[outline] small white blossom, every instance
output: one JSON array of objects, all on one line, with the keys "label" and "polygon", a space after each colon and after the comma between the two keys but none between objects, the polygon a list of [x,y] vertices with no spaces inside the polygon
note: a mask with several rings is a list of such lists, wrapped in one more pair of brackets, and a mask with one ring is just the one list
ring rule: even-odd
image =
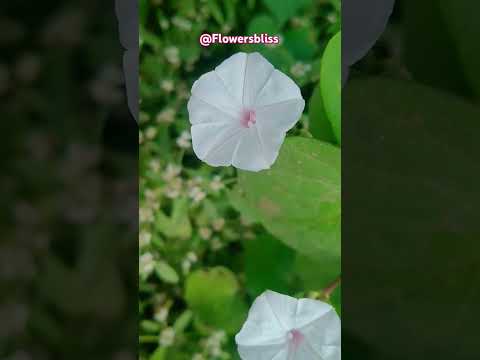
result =
[{"label": "small white blossom", "polygon": [[183,259],[181,263],[182,272],[185,276],[186,275],[190,272],[192,264],[188,259]]},{"label": "small white blossom", "polygon": [[168,182],[174,179],[181,173],[182,167],[174,164],[169,163],[166,168],[163,174],[162,178],[166,181]]},{"label": "small white blossom", "polygon": [[212,234],[212,230],[210,228],[206,227],[200,227],[199,229],[199,233],[200,237],[204,240],[209,240],[211,238]]},{"label": "small white blossom", "polygon": [[152,235],[150,232],[145,231],[141,231],[139,234],[139,244],[140,248],[143,248],[149,245],[151,241]]},{"label": "small white blossom", "polygon": [[161,168],[161,166],[160,161],[156,159],[153,159],[149,161],[149,167],[151,171],[155,172],[159,172]]},{"label": "small white blossom", "polygon": [[169,28],[170,24],[168,20],[167,19],[164,19],[160,20],[159,24],[161,28],[161,29],[166,30]]},{"label": "small white blossom", "polygon": [[139,272],[142,276],[146,277],[150,275],[153,272],[155,264],[153,256],[150,252],[149,252],[142,254],[139,259]]},{"label": "small white blossom", "polygon": [[191,188],[188,195],[192,199],[194,203],[198,203],[202,201],[206,196],[206,194],[200,187],[196,186],[192,188]]},{"label": "small white blossom", "polygon": [[154,216],[153,212],[151,208],[144,207],[140,207],[139,210],[139,217],[140,223],[154,222]]},{"label": "small white blossom", "polygon": [[213,219],[212,225],[213,229],[218,232],[222,230],[225,224],[225,219],[223,218],[218,218],[214,220]]},{"label": "small white blossom", "polygon": [[275,161],[288,130],[292,128],[301,117],[305,104],[299,88],[288,76],[277,70],[259,53],[237,53],[226,60],[212,71],[201,76],[192,86],[190,99],[188,103],[189,119],[192,125],[191,129],[193,150],[200,159],[212,166],[227,166],[232,165],[242,170],[257,171],[270,168]]},{"label": "small white blossom", "polygon": [[152,140],[157,134],[157,129],[153,127],[148,127],[145,131],[145,136],[147,139]]},{"label": "small white blossom", "polygon": [[208,354],[215,358],[220,357],[223,353],[222,349],[222,345],[226,342],[227,338],[227,337],[224,331],[215,331],[211,336],[207,338],[204,345],[206,350]]},{"label": "small white blossom", "polygon": [[169,307],[160,305],[155,308],[154,317],[154,319],[159,322],[162,323],[166,322],[169,314]]},{"label": "small white blossom", "polygon": [[174,199],[179,197],[182,192],[182,185],[183,183],[181,178],[178,178],[171,180],[168,185],[164,188],[164,194],[167,198]]},{"label": "small white blossom", "polygon": [[160,84],[161,89],[168,93],[172,92],[174,89],[174,84],[172,80],[162,80]]},{"label": "small white blossom", "polygon": [[187,254],[187,258],[190,262],[194,263],[198,261],[198,259],[197,255],[193,252],[188,252]]},{"label": "small white blossom", "polygon": [[149,121],[150,120],[150,116],[149,114],[144,112],[140,112],[140,117],[139,115],[140,123],[145,123]]},{"label": "small white blossom", "polygon": [[186,32],[191,31],[192,27],[192,23],[188,20],[178,16],[174,16],[172,20],[172,23],[173,25],[181,30],[186,31]]},{"label": "small white blossom", "polygon": [[160,123],[168,124],[173,122],[176,114],[175,110],[172,108],[167,108],[158,113],[156,117],[156,122],[162,124]]},{"label": "small white blossom", "polygon": [[175,332],[173,328],[169,327],[162,331],[160,335],[159,344],[162,346],[169,346],[173,345],[175,338]]},{"label": "small white blossom", "polygon": [[221,190],[225,187],[220,176],[216,175],[216,177],[215,175],[210,183],[210,188],[215,192],[217,192]]},{"label": "small white blossom", "polygon": [[177,140],[176,142],[179,147],[183,149],[189,149],[191,146],[191,136],[189,131],[183,131],[180,136]]},{"label": "small white blossom", "polygon": [[249,312],[248,317],[240,332],[235,337],[242,360],[269,360],[275,357],[292,360],[318,359],[329,360],[341,360],[341,327],[340,320],[334,309],[328,304],[313,299],[297,299],[267,290],[255,300]]},{"label": "small white blossom", "polygon": [[173,65],[178,66],[180,63],[179,53],[179,49],[176,47],[172,46],[165,48],[164,54],[167,61]]},{"label": "small white blossom", "polygon": [[294,77],[299,78],[304,77],[311,69],[311,65],[309,64],[305,64],[301,62],[297,62],[291,67],[290,71],[291,73]]}]

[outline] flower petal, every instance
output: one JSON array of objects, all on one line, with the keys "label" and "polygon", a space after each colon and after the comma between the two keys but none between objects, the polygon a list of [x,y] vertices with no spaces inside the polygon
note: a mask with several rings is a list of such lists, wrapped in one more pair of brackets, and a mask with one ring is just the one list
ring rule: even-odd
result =
[{"label": "flower petal", "polygon": [[315,349],[314,350],[306,340],[303,344],[296,349],[295,354],[292,359],[299,360],[326,360],[318,353],[317,353]]},{"label": "flower petal", "polygon": [[263,88],[257,96],[254,103],[255,108],[282,103],[294,99],[303,99],[299,88],[292,79],[291,79],[286,75],[275,69],[271,75]]},{"label": "flower petal", "polygon": [[242,108],[241,104],[228,90],[220,77],[216,73],[214,70],[203,75],[196,81],[194,83],[191,91],[193,96],[214,107],[234,117],[239,116]]},{"label": "flower petal", "polygon": [[192,95],[189,100],[187,106],[189,114],[189,119],[192,125],[203,123],[205,124],[210,123],[231,124],[238,123],[239,119],[239,115],[235,116],[228,112],[214,105],[208,103],[196,96]]},{"label": "flower petal", "polygon": [[278,156],[280,148],[285,138],[287,131],[293,127],[303,111],[305,103],[302,99],[295,99],[283,103],[279,105],[264,106],[256,111],[256,123],[254,127],[258,140],[261,145],[261,152],[268,169],[273,164]]},{"label": "flower petal", "polygon": [[269,155],[271,149],[267,149],[259,135],[258,131],[255,126],[252,127],[244,130],[244,133],[241,138],[235,153],[233,154],[232,165],[240,169],[255,172],[270,168],[276,157],[272,159]]},{"label": "flower petal", "polygon": [[295,328],[302,328],[319,319],[329,313],[332,313],[336,315],[335,311],[332,306],[326,303],[320,301],[309,299],[300,299],[298,303],[298,307],[296,315],[296,321]]},{"label": "flower petal", "polygon": [[235,54],[223,61],[220,65],[215,68],[216,75],[220,78],[228,92],[234,97],[239,104],[243,104],[243,94],[245,82],[245,69],[247,61],[248,54],[241,52]]},{"label": "flower petal", "polygon": [[256,98],[267,83],[275,68],[258,52],[252,53],[238,53],[227,59],[215,69],[216,74],[219,76],[228,92],[234,96],[245,108],[251,108],[254,104]]},{"label": "flower petal", "polygon": [[218,122],[216,123],[201,123],[193,125],[191,129],[192,137],[192,144],[195,154],[203,161],[212,166],[227,166],[232,164],[232,158],[245,129],[238,124],[234,123],[234,124]]},{"label": "flower petal", "polygon": [[[323,360],[340,360],[341,334],[341,327],[340,320],[334,309],[330,307],[330,309],[325,312],[325,306],[329,306],[329,305],[311,300],[308,301],[318,303],[317,310],[313,304],[308,304],[305,308],[305,304],[301,305],[304,309],[299,312],[297,320],[307,324],[301,328],[306,340],[311,348],[315,350]],[[307,323],[307,315],[308,313],[315,319],[309,323]],[[303,311],[303,315],[299,314]]]},{"label": "flower petal", "polygon": [[296,300],[270,291],[266,291],[255,300],[249,312],[247,320],[240,331],[236,336],[236,341],[239,346],[274,345],[284,344],[286,347],[288,340],[287,335],[293,323],[293,319],[285,319],[286,313],[292,313],[292,307],[294,312]]},{"label": "flower petal", "polygon": [[261,55],[257,52],[248,54],[246,61],[244,75],[243,104],[245,108],[253,108],[258,96],[263,90],[274,72],[274,67]]},{"label": "flower petal", "polygon": [[239,353],[242,360],[288,360],[288,347],[284,344],[276,345],[269,345],[247,346],[243,346],[239,345],[238,348]]}]

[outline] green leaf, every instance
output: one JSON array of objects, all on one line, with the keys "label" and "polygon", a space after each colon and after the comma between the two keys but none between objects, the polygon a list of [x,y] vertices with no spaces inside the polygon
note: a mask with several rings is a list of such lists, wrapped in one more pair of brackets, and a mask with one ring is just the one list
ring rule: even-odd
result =
[{"label": "green leaf", "polygon": [[187,198],[183,197],[184,198],[179,198],[174,201],[172,215],[169,217],[161,211],[156,212],[156,226],[158,230],[168,237],[172,237],[176,238],[187,239],[191,237],[191,231],[192,233],[191,224],[188,215],[188,209],[189,203]]},{"label": "green leaf", "polygon": [[338,285],[335,289],[330,296],[330,302],[340,316],[341,316],[341,285]]},{"label": "green leaf", "polygon": [[300,278],[302,285],[302,289],[305,291],[318,291],[325,288],[336,279],[337,279],[340,273],[339,261],[338,257],[324,255],[321,260],[311,258],[310,256],[300,255],[295,259],[295,263],[292,268],[295,274]]},{"label": "green leaf", "polygon": [[186,310],[178,317],[173,326],[174,329],[176,333],[180,333],[184,331],[190,324],[192,320],[193,314],[190,310]]},{"label": "green leaf", "polygon": [[239,330],[245,318],[247,310],[246,305],[238,294],[239,290],[239,285],[235,276],[231,271],[223,267],[216,267],[208,270],[201,270],[191,273],[186,282],[185,298],[189,306],[200,321],[208,326],[225,330],[228,334],[234,334]]},{"label": "green leaf", "polygon": [[476,0],[444,0],[439,2],[441,11],[454,42],[455,48],[457,49],[460,62],[463,66],[463,70],[469,83],[473,89],[476,97],[480,98],[480,68],[478,65],[480,62],[480,42],[478,39],[478,15],[480,11],[480,3]]},{"label": "green leaf", "polygon": [[263,0],[264,4],[277,19],[280,25],[283,25],[285,22],[298,13],[298,11],[312,3],[312,0],[284,0],[280,1],[274,0]]},{"label": "green leaf", "polygon": [[311,133],[316,139],[332,143],[333,144],[337,144],[337,141],[333,133],[332,126],[328,119],[323,102],[320,84],[315,89],[309,101],[309,129]]},{"label": "green leaf", "polygon": [[225,19],[217,0],[207,0],[207,5],[213,17],[219,25],[223,25],[225,23]]},{"label": "green leaf", "polygon": [[261,14],[254,17],[250,22],[247,28],[247,34],[249,35],[266,33],[270,35],[274,35],[278,33],[279,28],[277,24],[274,19],[272,19],[269,15]]},{"label": "green leaf", "polygon": [[149,360],[165,360],[166,358],[167,348],[163,347],[158,347],[155,351],[149,358]]},{"label": "green leaf", "polygon": [[310,61],[315,54],[318,48],[316,40],[315,34],[309,27],[299,28],[290,30],[285,32],[284,41],[284,45],[289,51],[297,60],[306,61]]},{"label": "green leaf", "polygon": [[174,284],[178,283],[179,279],[179,277],[176,271],[167,263],[163,261],[158,261],[160,262],[157,262],[155,267],[155,271],[159,279],[165,281],[163,282]]},{"label": "green leaf", "polygon": [[313,139],[297,137],[287,138],[281,149],[278,159],[271,169],[257,173],[240,171],[237,185],[231,193],[231,199],[234,205],[239,211],[263,224],[267,230],[291,247],[306,255],[321,259],[325,256],[340,259],[340,216],[341,212],[340,201],[340,149],[330,144]]},{"label": "green leaf", "polygon": [[294,260],[295,254],[291,249],[269,234],[265,234],[256,237],[256,238],[245,242],[245,264],[246,286],[250,294],[254,297],[259,295],[268,289],[282,293],[289,293],[289,281],[292,275],[290,270]]},{"label": "green leaf", "polygon": [[322,61],[320,83],[323,102],[327,116],[332,126],[333,131],[339,143],[341,143],[341,31],[334,36],[330,40],[325,50]]}]

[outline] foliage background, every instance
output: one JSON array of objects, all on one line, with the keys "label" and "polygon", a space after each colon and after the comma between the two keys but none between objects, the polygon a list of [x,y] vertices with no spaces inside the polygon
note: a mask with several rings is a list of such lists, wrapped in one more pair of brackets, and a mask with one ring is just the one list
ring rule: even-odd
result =
[{"label": "foliage background", "polygon": [[81,0],[32,2],[20,0],[0,3],[0,97],[2,170],[0,176],[0,198],[2,202],[0,223],[0,358],[9,360],[98,359],[132,360],[136,358],[137,336],[137,216],[138,196],[137,173],[137,126],[128,111],[124,96],[121,61],[122,53],[114,10],[114,1]]},{"label": "foliage background", "polygon": [[[307,296],[333,302],[339,312],[340,296],[339,278],[340,156],[338,133],[340,94],[340,60],[339,36],[329,61],[332,70],[322,68],[322,57],[329,41],[340,29],[340,0],[288,1],[187,0],[183,1],[140,0],[140,82],[141,104],[139,137],[140,147],[139,322],[140,359],[238,359],[233,337],[239,329],[254,298],[267,288],[296,296]],[[212,168],[200,162],[192,152],[186,105],[193,82],[202,74],[211,70],[226,58],[238,51],[259,51],[276,67],[294,79],[301,88],[307,107],[297,127],[291,131],[278,160],[272,170],[254,174],[239,172],[232,168]],[[203,32],[236,35],[259,33],[280,34],[283,42],[279,46],[249,45],[213,45],[204,49],[197,41]],[[323,87],[333,91],[333,100],[326,99],[319,83],[321,71],[327,73]],[[319,186],[320,180],[325,181],[329,187]],[[292,184],[285,194],[284,183]],[[275,217],[277,207],[282,208]]]}]

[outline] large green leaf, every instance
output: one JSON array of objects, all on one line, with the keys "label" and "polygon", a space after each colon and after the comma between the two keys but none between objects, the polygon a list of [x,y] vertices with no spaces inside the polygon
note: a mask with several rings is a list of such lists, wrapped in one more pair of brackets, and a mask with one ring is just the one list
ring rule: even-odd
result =
[{"label": "large green leaf", "polygon": [[321,92],[326,113],[331,124],[334,133],[339,143],[341,143],[341,32],[339,32],[329,41],[323,55],[321,68],[320,81]]},{"label": "large green leaf", "polygon": [[207,270],[201,270],[191,273],[186,282],[185,298],[197,319],[201,323],[214,328],[222,329],[229,333],[233,334],[239,330],[245,318],[247,310],[246,305],[238,294],[239,288],[238,282],[234,274],[226,268],[222,267],[217,267]]},{"label": "large green leaf", "polygon": [[333,133],[332,126],[328,119],[323,102],[320,85],[317,85],[309,101],[309,129],[312,135],[317,139],[335,144],[338,143]]},{"label": "large green leaf", "polygon": [[[411,345],[402,352],[402,358],[409,359],[422,358],[427,354],[436,359],[467,359],[475,348],[478,337],[478,320],[467,310],[476,308],[480,302],[478,287],[480,270],[478,256],[480,252],[478,210],[480,199],[477,182],[480,175],[479,161],[480,109],[461,98],[409,81],[379,78],[353,80],[343,90],[344,115],[348,137],[348,171],[342,178],[349,188],[348,235],[344,239],[343,261],[348,263],[341,276],[350,284],[344,289],[351,333],[362,334],[364,342],[375,345],[383,355],[377,358],[397,358],[397,338],[402,337]],[[395,325],[389,333],[379,333],[377,328],[388,327]],[[451,339],[456,340],[456,346],[451,346]],[[460,330],[466,336],[457,336]],[[372,314],[377,314],[372,322]]]},{"label": "large green leaf", "polygon": [[270,234],[264,234],[245,242],[245,264],[246,286],[250,294],[254,297],[258,296],[267,289],[283,293],[289,293],[289,281],[291,277],[291,269],[295,256],[295,252]]},{"label": "large green leaf", "polygon": [[237,209],[248,217],[252,218],[261,223],[274,235],[291,247],[304,254],[320,259],[324,256],[340,258],[340,149],[332,145],[313,139],[297,137],[288,138],[283,145],[276,163],[271,169],[257,173],[240,171],[238,177],[238,183],[231,195],[232,200]]}]

